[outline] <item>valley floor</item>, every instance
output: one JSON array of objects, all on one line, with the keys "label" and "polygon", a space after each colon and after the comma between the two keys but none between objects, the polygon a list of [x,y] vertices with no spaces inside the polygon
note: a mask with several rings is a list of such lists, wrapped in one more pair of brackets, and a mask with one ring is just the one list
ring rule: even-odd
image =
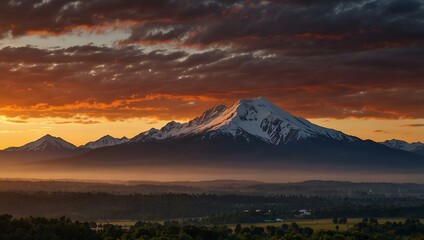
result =
[{"label": "valley floor", "polygon": [[[349,218],[347,224],[339,224],[341,223],[334,224],[333,219],[327,218],[323,219],[289,219],[283,222],[265,222],[247,223],[239,224],[243,227],[248,227],[253,226],[267,228],[265,227],[270,226],[279,227],[284,224],[290,225],[294,223],[298,224],[300,227],[304,228],[308,227],[313,229],[314,231],[325,230],[336,230],[336,226],[338,226],[340,231],[345,231],[354,225],[362,222],[363,218]],[[137,221],[125,220],[120,221],[118,220],[109,221],[107,220],[96,221],[97,225],[102,225],[109,224],[118,226],[124,228],[128,229],[133,226],[137,223]],[[377,218],[378,222],[382,224],[390,222],[405,222],[406,218],[393,217],[395,218]],[[226,226],[234,230],[237,224],[226,224]],[[158,221],[158,223],[163,224],[165,221]],[[422,218],[421,221],[424,221]]]}]

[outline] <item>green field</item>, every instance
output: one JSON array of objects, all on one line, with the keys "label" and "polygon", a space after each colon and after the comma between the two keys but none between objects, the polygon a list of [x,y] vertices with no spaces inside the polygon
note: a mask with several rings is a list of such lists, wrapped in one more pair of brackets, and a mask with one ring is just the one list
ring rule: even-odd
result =
[{"label": "green field", "polygon": [[[299,226],[304,227],[309,227],[315,230],[335,230],[337,225],[339,226],[339,230],[346,230],[350,227],[362,221],[362,218],[349,218],[347,224],[334,224],[332,219],[301,219],[289,220],[285,222],[265,223],[253,223],[241,224],[241,226],[261,226],[259,227],[274,226],[279,227],[283,224],[289,224],[296,222]],[[397,222],[404,221],[406,218],[378,218],[379,223],[392,222]],[[230,224],[229,227],[231,228],[235,228],[236,224]]]},{"label": "green field", "polygon": [[120,226],[126,228],[133,226],[136,222],[137,221],[129,220],[116,221],[100,220],[102,221],[97,221],[97,224],[102,224],[102,225],[106,224],[110,224]]},{"label": "green field", "polygon": [[[349,218],[347,224],[334,224],[332,219],[301,219],[289,220],[285,222],[280,222],[268,223],[264,222],[258,223],[247,223],[241,224],[242,227],[247,226],[257,226],[261,227],[272,226],[280,227],[282,224],[286,224],[290,225],[292,223],[296,223],[302,227],[309,227],[316,231],[321,230],[335,230],[337,225],[339,226],[339,230],[343,231],[356,224],[362,221],[362,218]],[[99,221],[96,223],[107,224],[111,224],[120,226],[126,228],[128,228],[134,225],[136,221],[126,220],[121,221]],[[392,222],[402,222],[406,220],[405,218],[378,218],[379,223]],[[236,224],[225,224],[229,227],[233,229],[235,228]]]}]

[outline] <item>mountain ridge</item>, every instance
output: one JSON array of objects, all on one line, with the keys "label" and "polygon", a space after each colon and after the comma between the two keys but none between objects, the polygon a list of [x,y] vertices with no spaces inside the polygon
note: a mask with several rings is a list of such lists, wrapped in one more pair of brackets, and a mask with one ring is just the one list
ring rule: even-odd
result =
[{"label": "mountain ridge", "polygon": [[55,137],[49,134],[46,135],[32,142],[26,144],[20,147],[14,147],[6,148],[4,151],[10,152],[19,151],[37,152],[42,151],[52,151],[73,150],[77,148],[77,147],[71,143],[68,142],[59,137]]},{"label": "mountain ridge", "polygon": [[125,143],[131,140],[126,137],[118,138],[113,137],[109,135],[106,135],[96,140],[92,141],[80,146],[80,148],[96,149],[98,148],[112,146]]},{"label": "mountain ridge", "polygon": [[[66,141],[59,137],[54,137],[48,134],[34,141],[19,147],[10,147],[3,150],[6,151],[32,151],[32,147],[36,151],[49,150],[54,147],[43,146],[39,147],[33,145],[41,145],[45,142],[52,145],[63,145],[66,149],[70,150],[78,148],[95,149],[105,147],[109,147],[126,143],[130,144],[138,142],[155,141],[175,139],[199,135],[203,135],[202,138],[208,138],[215,137],[220,134],[232,136],[234,139],[243,135],[249,141],[254,137],[272,145],[287,144],[293,141],[304,140],[315,137],[320,137],[349,142],[360,141],[360,138],[346,134],[340,131],[334,129],[322,127],[311,122],[301,117],[295,117],[262,97],[252,99],[241,99],[229,107],[223,105],[219,105],[207,110],[201,115],[187,122],[182,123],[171,121],[159,129],[153,128],[143,132],[131,138],[117,138],[107,135],[95,140],[86,143],[78,147],[71,143]],[[417,148],[421,148],[424,144],[419,142],[414,143],[410,143],[400,140],[393,139],[380,143],[389,147],[396,149],[412,152]]]},{"label": "mountain ridge", "polygon": [[159,130],[154,128],[140,134],[133,138],[130,142],[160,140],[197,135],[208,133],[210,138],[218,134],[228,134],[234,137],[241,135],[245,133],[256,137],[268,143],[276,145],[283,144],[293,141],[322,136],[344,141],[350,142],[359,140],[359,138],[348,135],[336,130],[322,127],[312,123],[305,119],[300,117],[296,117],[281,109],[262,97],[254,99],[242,99],[237,102],[228,108],[222,105],[217,106],[206,111],[201,116],[186,123],[179,123],[172,121]]},{"label": "mountain ridge", "polygon": [[[94,165],[104,163],[114,165],[118,164],[153,165],[203,165],[231,165],[244,164],[251,166],[256,166],[261,162],[269,165],[288,166],[318,166],[329,169],[336,168],[353,168],[360,169],[367,168],[375,170],[390,169],[408,169],[424,165],[424,159],[412,153],[396,150],[370,140],[365,140],[345,134],[337,130],[320,127],[300,117],[296,117],[272,104],[263,97],[252,99],[242,99],[228,108],[222,105],[217,106],[206,111],[200,116],[186,123],[170,122],[160,129],[151,129],[136,136],[126,143],[104,148],[98,149],[85,153],[81,156],[68,162]],[[119,157],[120,161],[116,162]]]},{"label": "mountain ridge", "polygon": [[419,142],[415,142],[409,143],[405,141],[396,139],[390,139],[392,140],[387,140],[383,142],[379,142],[382,144],[389,147],[396,149],[414,153],[424,156],[424,143]]},{"label": "mountain ridge", "polygon": [[[267,181],[307,180],[312,178],[327,179],[329,175],[338,180],[366,180],[370,181],[385,180],[389,176],[390,180],[399,182],[410,181],[422,182],[422,174],[424,174],[424,157],[413,153],[395,149],[370,140],[363,140],[336,130],[318,126],[301,117],[296,117],[285,111],[263,98],[243,99],[228,107],[219,105],[206,111],[198,117],[184,123],[170,122],[160,129],[151,129],[141,133],[127,142],[92,149],[79,147],[66,154],[59,154],[43,159],[32,152],[21,152],[25,157],[18,163],[11,161],[10,169],[14,171],[33,172],[38,171],[62,178],[79,176],[79,178],[90,178],[92,172],[103,172],[106,179],[117,178],[126,178],[148,179],[153,176],[168,179],[187,179],[187,176],[195,176],[200,179],[234,178]],[[13,157],[1,151],[0,160]],[[107,139],[115,138],[106,136]]]}]

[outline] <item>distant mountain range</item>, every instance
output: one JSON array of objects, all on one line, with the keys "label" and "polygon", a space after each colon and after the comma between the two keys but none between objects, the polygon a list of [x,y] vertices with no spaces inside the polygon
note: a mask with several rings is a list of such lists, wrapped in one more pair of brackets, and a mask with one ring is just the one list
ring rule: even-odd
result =
[{"label": "distant mountain range", "polygon": [[66,141],[59,137],[55,137],[48,134],[35,141],[31,142],[20,147],[13,147],[7,148],[3,151],[12,152],[55,152],[67,150],[74,150],[78,148],[87,149],[96,149],[98,148],[112,146],[125,143],[131,140],[125,137],[121,138],[115,138],[109,135],[104,136],[97,140],[89,142],[79,147],[76,146]]},{"label": "distant mountain range", "polygon": [[396,149],[410,152],[418,154],[424,156],[424,144],[420,142],[417,142],[409,143],[405,141],[394,139],[390,140],[389,140],[382,142],[381,143],[389,147]]},{"label": "distant mountain range", "polygon": [[111,146],[127,143],[130,139],[129,139],[125,137],[119,138],[115,138],[109,135],[106,135],[95,141],[90,142],[80,147],[85,148],[94,149]]},{"label": "distant mountain range", "polygon": [[[260,97],[255,99],[242,99],[230,107],[220,105],[208,110],[198,117],[186,123],[170,122],[160,129],[151,129],[132,138],[115,138],[108,135],[97,140],[78,147],[62,139],[47,135],[36,141],[23,146],[4,149],[6,153],[20,152],[33,153],[40,152],[55,153],[55,158],[49,157],[47,162],[37,158],[36,164],[51,167],[77,168],[112,166],[116,167],[129,166],[167,168],[185,168],[208,169],[213,168],[229,170],[233,169],[250,171],[254,170],[273,171],[280,169],[296,171],[328,171],[333,172],[348,171],[367,171],[385,173],[391,172],[402,173],[406,171],[420,172],[424,170],[423,144],[419,143],[410,144],[397,140],[392,140],[381,143],[361,139],[336,130],[318,126],[301,117],[296,117],[278,107],[264,98]],[[62,151],[68,153],[60,157]],[[74,150],[77,154],[68,154]],[[25,159],[32,158],[28,154]]]}]

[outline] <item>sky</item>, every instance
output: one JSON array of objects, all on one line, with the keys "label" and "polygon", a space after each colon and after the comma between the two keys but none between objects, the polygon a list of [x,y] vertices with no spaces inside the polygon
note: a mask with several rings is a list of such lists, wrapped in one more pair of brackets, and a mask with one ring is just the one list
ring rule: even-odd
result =
[{"label": "sky", "polygon": [[219,104],[231,105],[241,98],[253,98],[262,96],[294,115],[304,117],[317,124],[363,138],[378,141],[395,138],[410,141],[424,141],[424,0],[245,0],[198,0],[194,1],[182,0],[7,0],[0,2],[0,149],[24,144],[49,133],[79,145],[108,134],[118,137],[131,137],[153,127],[159,128],[171,120],[184,122]]}]

